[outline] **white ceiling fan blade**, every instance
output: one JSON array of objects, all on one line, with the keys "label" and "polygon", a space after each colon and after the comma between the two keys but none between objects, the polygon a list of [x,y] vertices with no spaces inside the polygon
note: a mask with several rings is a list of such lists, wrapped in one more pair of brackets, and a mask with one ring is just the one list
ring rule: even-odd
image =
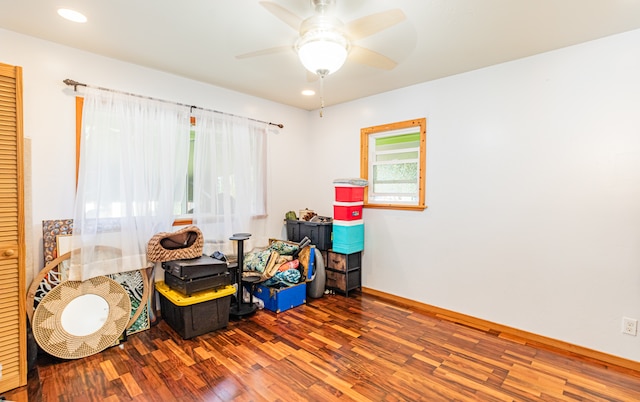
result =
[{"label": "white ceiling fan blade", "polygon": [[349,59],[354,62],[365,65],[385,70],[391,70],[396,67],[397,63],[389,58],[383,55],[372,50],[357,46],[353,45],[351,49],[349,55]]},{"label": "white ceiling fan blade", "polygon": [[355,41],[367,37],[392,26],[406,19],[406,16],[402,10],[398,9],[393,9],[386,11],[369,15],[350,22],[346,26],[348,32],[351,40]]},{"label": "white ceiling fan blade", "polygon": [[292,51],[293,49],[291,45],[284,45],[286,46],[281,46],[270,48],[260,50],[242,54],[240,55],[236,55],[236,59],[244,59],[254,57],[274,54],[279,53]]},{"label": "white ceiling fan blade", "polygon": [[275,3],[267,1],[260,1],[259,3],[271,13],[291,27],[297,32],[302,24],[303,19],[290,11],[279,5]]}]

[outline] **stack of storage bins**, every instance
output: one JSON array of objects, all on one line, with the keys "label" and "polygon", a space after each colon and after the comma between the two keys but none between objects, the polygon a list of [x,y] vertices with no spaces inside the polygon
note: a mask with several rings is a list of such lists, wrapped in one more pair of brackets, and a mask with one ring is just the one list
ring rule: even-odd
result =
[{"label": "stack of storage bins", "polygon": [[364,222],[362,217],[364,196],[364,187],[350,184],[334,182],[335,192],[332,249],[336,252],[346,254],[350,254],[364,250]]},{"label": "stack of storage bins", "polygon": [[156,282],[155,287],[159,295],[162,317],[175,331],[185,339],[190,339],[194,337],[226,327],[229,321],[231,297],[235,292],[235,288],[231,284],[231,280],[227,262],[204,255],[197,258],[167,261],[161,262],[164,270],[164,281]]}]

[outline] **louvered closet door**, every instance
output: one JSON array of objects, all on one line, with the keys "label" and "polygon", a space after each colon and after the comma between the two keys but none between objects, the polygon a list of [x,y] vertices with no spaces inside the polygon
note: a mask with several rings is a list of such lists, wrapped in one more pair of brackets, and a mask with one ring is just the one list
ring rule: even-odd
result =
[{"label": "louvered closet door", "polygon": [[0,63],[0,365],[1,363],[0,393],[26,384],[27,370],[26,357],[25,276],[24,272],[25,254],[23,201],[22,114],[22,97],[21,68]]}]

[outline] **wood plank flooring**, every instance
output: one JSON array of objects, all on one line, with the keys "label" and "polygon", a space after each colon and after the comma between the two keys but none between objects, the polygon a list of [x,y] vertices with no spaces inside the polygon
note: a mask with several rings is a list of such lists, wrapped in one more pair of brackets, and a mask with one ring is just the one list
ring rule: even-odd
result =
[{"label": "wood plank flooring", "polygon": [[8,400],[27,401],[320,401],[640,401],[640,373],[622,369],[611,369],[593,362],[501,339],[495,335],[442,320],[422,312],[405,308],[371,295],[355,293],[351,296],[329,295],[280,314],[262,311],[249,318],[229,322],[228,327],[190,340],[183,340],[162,320],[150,330],[130,336],[125,343],[84,359],[64,361],[40,354],[36,368],[30,372],[28,386],[4,394]]}]

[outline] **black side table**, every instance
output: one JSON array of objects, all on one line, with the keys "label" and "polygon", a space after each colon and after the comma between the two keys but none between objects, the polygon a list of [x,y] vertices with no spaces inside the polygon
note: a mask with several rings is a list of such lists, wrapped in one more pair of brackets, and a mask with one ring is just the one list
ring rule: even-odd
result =
[{"label": "black side table", "polygon": [[244,303],[242,295],[245,282],[246,283],[251,285],[251,290],[253,290],[253,284],[258,278],[249,278],[243,279],[242,275],[244,259],[244,242],[252,235],[248,233],[236,233],[229,239],[237,242],[237,263],[235,277],[236,277],[237,289],[236,302],[230,306],[230,316],[240,318],[248,316],[255,313],[258,307],[253,302],[253,295],[251,291],[250,303]]}]

